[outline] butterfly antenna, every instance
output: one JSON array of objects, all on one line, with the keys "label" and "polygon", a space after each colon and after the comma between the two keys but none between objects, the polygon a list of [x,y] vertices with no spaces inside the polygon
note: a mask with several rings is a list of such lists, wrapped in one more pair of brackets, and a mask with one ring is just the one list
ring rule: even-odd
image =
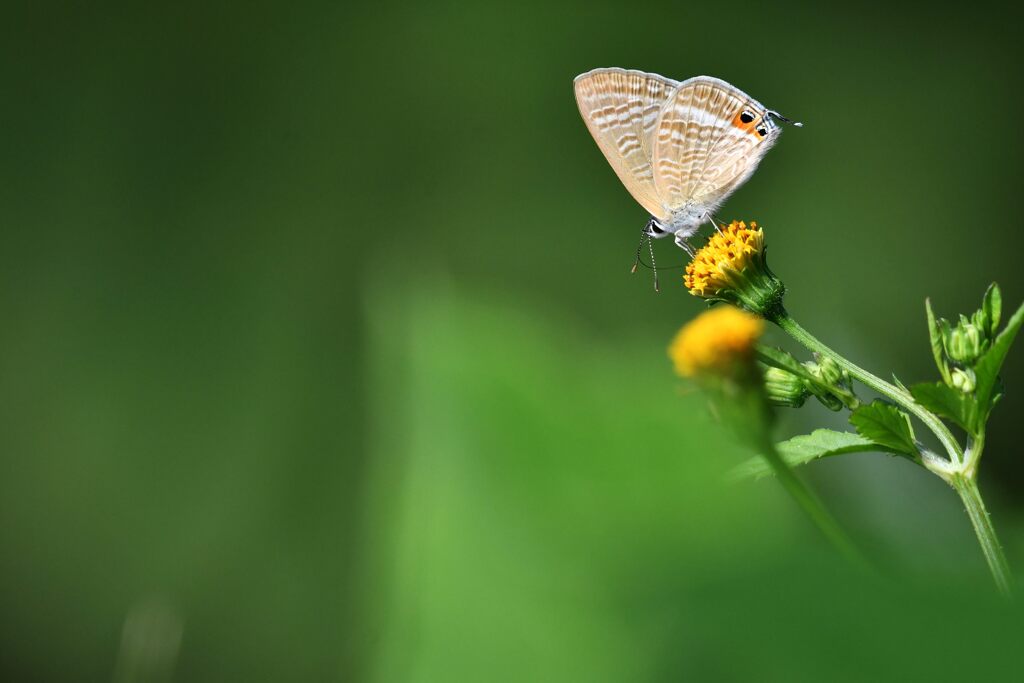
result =
[{"label": "butterfly antenna", "polygon": [[783,116],[779,113],[775,111],[769,110],[766,114],[782,122],[791,124],[796,127],[803,127],[803,123],[794,121],[788,118]]},{"label": "butterfly antenna", "polygon": [[650,253],[654,282],[654,288],[656,292],[660,292],[659,282],[653,248],[653,241],[649,234],[647,234],[647,241]]},{"label": "butterfly antenna", "polygon": [[634,262],[631,268],[631,273],[635,273],[637,269],[640,264],[641,253],[644,242],[645,237],[647,237],[647,230],[646,226],[642,229],[640,241],[637,248]]}]

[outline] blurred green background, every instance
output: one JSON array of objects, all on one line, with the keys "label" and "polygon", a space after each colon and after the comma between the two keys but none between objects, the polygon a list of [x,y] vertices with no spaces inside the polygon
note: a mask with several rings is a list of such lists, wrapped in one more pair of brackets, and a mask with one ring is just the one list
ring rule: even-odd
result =
[{"label": "blurred green background", "polygon": [[[959,503],[936,477],[878,454],[816,464],[805,472],[883,569],[884,579],[847,571],[771,481],[728,485],[723,474],[747,455],[705,415],[703,400],[672,377],[664,349],[675,330],[702,308],[669,269],[656,295],[647,274],[627,274],[644,215],[608,168],[577,114],[570,80],[593,66],[631,66],[681,79],[705,72],[728,80],[807,127],[790,131],[719,215],[762,222],[796,319],[857,361],[910,382],[933,377],[922,311],[927,295],[946,316],[973,309],[989,281],[999,280],[1010,306],[1022,300],[1020,43],[1014,18],[980,2],[909,8],[791,3],[569,2],[316,3],[30,4],[7,8],[0,46],[4,89],[0,165],[0,679],[14,681],[726,681],[999,680],[1017,671],[1022,608],[999,604]],[[1024,573],[1024,468],[1017,429],[1024,406],[1024,349],[1017,348],[1003,374],[1010,390],[993,417],[982,485],[1013,567]],[[780,435],[843,424],[843,417],[811,407],[781,415]],[[661,241],[658,263],[679,266],[683,254]]]}]

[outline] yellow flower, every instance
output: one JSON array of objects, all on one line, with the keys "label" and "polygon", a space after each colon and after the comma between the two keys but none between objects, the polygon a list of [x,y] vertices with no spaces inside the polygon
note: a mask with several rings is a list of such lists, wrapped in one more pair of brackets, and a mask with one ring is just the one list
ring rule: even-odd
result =
[{"label": "yellow flower", "polygon": [[678,373],[686,378],[705,373],[729,375],[753,362],[755,344],[763,331],[763,320],[731,306],[720,306],[704,312],[681,329],[672,342],[668,351]]},{"label": "yellow flower", "polygon": [[702,296],[712,295],[730,284],[728,270],[743,271],[751,265],[753,256],[763,254],[764,248],[763,232],[754,221],[748,227],[744,221],[734,221],[713,234],[707,244],[697,252],[685,271],[684,282],[693,295]]},{"label": "yellow flower", "polygon": [[715,301],[726,301],[756,314],[770,318],[781,309],[785,287],[771,272],[766,263],[764,234],[756,222],[747,223],[740,221],[734,221],[727,226],[723,226],[711,236],[706,245],[696,252],[684,275],[684,283],[692,295]]}]

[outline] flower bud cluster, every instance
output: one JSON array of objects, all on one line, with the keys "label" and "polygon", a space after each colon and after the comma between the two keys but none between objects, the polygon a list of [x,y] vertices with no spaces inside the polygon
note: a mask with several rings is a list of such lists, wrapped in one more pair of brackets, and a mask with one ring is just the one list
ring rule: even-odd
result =
[{"label": "flower bud cluster", "polygon": [[830,358],[815,354],[814,360],[800,363],[789,354],[776,350],[775,354],[786,357],[788,369],[776,366],[768,366],[764,372],[766,394],[773,405],[787,407],[801,407],[808,397],[814,396],[818,401],[831,410],[837,411],[843,408],[856,409],[861,403],[852,390],[852,381],[849,374]]},{"label": "flower bud cluster", "polygon": [[975,365],[989,349],[996,335],[1001,315],[1001,298],[998,287],[992,285],[986,293],[981,307],[969,318],[961,314],[955,326],[945,319],[935,319],[929,308],[930,328],[936,362],[946,384],[966,394],[972,394],[976,387]]}]

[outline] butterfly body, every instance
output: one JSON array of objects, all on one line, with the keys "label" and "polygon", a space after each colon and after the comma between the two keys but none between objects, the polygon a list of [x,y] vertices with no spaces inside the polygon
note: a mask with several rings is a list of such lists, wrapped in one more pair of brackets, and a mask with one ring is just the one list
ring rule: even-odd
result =
[{"label": "butterfly body", "polygon": [[781,133],[778,121],[788,121],[727,82],[702,75],[680,82],[654,74],[616,68],[601,68],[579,75],[573,83],[581,115],[602,152],[629,192],[652,216],[650,236],[663,237],[672,234],[681,247],[739,186],[747,180]]}]

